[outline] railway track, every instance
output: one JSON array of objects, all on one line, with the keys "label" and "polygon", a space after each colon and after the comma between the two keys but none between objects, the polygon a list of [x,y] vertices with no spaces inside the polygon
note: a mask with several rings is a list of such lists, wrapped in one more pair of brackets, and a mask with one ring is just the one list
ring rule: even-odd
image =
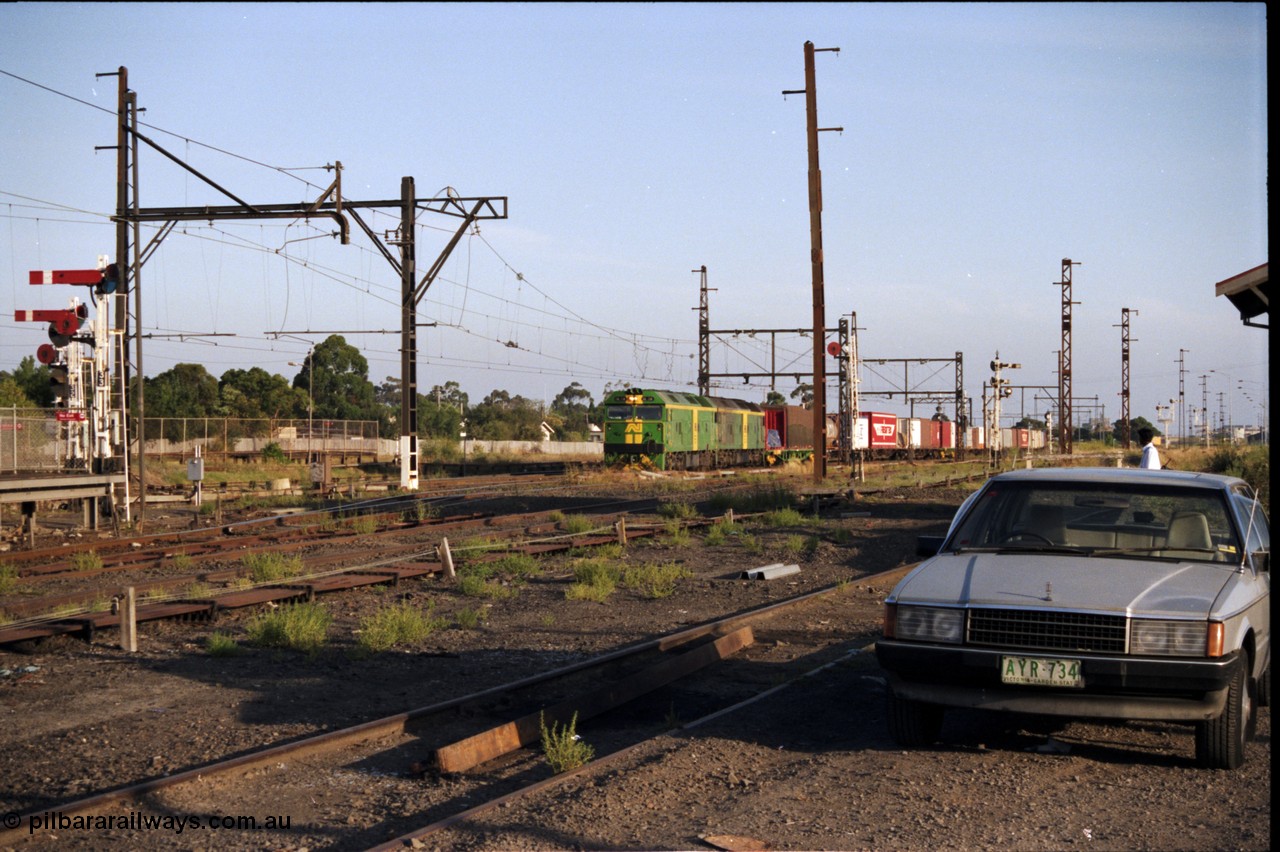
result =
[{"label": "railway track", "polygon": [[[196,833],[191,819],[216,832],[217,846],[254,849],[264,845],[334,849],[409,848],[438,832],[581,773],[595,771],[675,728],[692,729],[700,720],[744,707],[757,697],[774,693],[789,681],[851,656],[870,639],[865,625],[834,633],[813,631],[806,626],[839,610],[843,586],[825,588],[660,636],[511,682],[495,683],[421,707],[128,784],[26,813],[0,837],[0,845],[15,844],[25,836],[40,844],[55,839],[59,849],[99,848],[104,841],[159,849],[168,845],[148,824],[173,827],[180,818],[194,834],[171,841],[187,846],[195,836],[213,842],[212,835]],[[596,751],[596,759],[577,772],[555,775],[539,753],[537,720],[552,726],[572,720]],[[58,824],[82,826],[83,830],[58,830]]]},{"label": "railway track", "polygon": [[[173,620],[209,621],[225,610],[314,599],[315,595],[413,579],[446,571],[439,552],[442,540],[484,534],[492,550],[543,555],[653,535],[654,524],[625,526],[628,515],[655,509],[655,498],[593,500],[583,504],[598,529],[590,533],[570,534],[553,519],[563,511],[505,513],[466,510],[485,497],[469,492],[372,500],[314,511],[241,521],[226,525],[22,552],[12,561],[25,594],[0,597],[0,645],[74,634],[90,642],[98,631],[120,627],[119,600],[127,586],[141,599],[137,621]],[[298,553],[303,568],[280,582],[252,583],[246,557],[267,553]],[[534,490],[566,491],[563,484],[543,483]],[[685,526],[709,525],[711,518],[683,520]],[[358,544],[366,558],[352,559],[350,545]],[[92,567],[85,567],[84,553],[93,555]],[[59,589],[40,592],[41,588],[55,585]]]}]

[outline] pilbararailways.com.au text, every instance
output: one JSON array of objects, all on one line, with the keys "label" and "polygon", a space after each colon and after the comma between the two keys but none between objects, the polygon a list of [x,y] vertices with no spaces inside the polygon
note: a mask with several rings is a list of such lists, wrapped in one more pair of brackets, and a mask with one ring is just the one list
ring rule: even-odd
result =
[{"label": "pilbararailways.com.au text", "polygon": [[201,816],[150,815],[134,811],[123,814],[97,815],[70,815],[57,811],[47,811],[41,814],[32,814],[28,819],[28,834],[49,830],[76,831],[138,831],[161,830],[180,835],[186,830],[232,830],[249,831],[290,829],[291,818],[287,816],[268,816],[264,817],[223,815]]}]

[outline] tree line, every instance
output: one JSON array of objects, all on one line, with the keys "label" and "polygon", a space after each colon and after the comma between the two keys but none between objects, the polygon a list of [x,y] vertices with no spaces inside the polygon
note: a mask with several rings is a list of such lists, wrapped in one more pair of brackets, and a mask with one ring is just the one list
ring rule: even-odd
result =
[{"label": "tree line", "polygon": [[[382,437],[393,438],[400,434],[401,380],[391,377],[376,385],[369,379],[367,359],[340,335],[332,335],[310,351],[292,380],[260,368],[230,369],[215,378],[202,364],[182,363],[143,382],[146,418],[231,418],[251,420],[357,420],[377,422]],[[590,431],[588,423],[602,423],[602,415],[590,392],[575,381],[564,388],[549,405],[496,388],[475,405],[457,382],[449,381],[418,394],[418,431],[422,438],[457,439],[465,428],[469,437],[485,440],[541,440],[543,421],[554,429],[557,440],[586,441]],[[0,371],[0,408],[49,408],[56,404],[49,367],[28,356],[13,371]]]}]

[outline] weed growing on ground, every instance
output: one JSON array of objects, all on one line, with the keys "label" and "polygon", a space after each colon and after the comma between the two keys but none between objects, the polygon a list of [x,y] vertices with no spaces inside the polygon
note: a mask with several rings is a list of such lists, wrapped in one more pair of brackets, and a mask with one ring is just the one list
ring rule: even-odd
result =
[{"label": "weed growing on ground", "polygon": [[240,655],[244,649],[230,636],[219,632],[215,632],[207,637],[205,643],[205,650],[210,656],[219,657],[228,657]]},{"label": "weed growing on ground", "polygon": [[727,518],[721,518],[709,527],[704,540],[708,546],[719,546],[727,543],[729,536],[737,534],[739,530],[735,522]]},{"label": "weed growing on ground", "polygon": [[589,600],[601,603],[612,594],[619,580],[619,570],[609,561],[601,559],[588,559],[581,561],[574,566],[575,582],[566,590],[565,597],[570,600]]},{"label": "weed growing on ground", "polygon": [[747,492],[731,494],[724,493],[711,496],[710,503],[715,511],[721,513],[728,509],[741,513],[752,513],[790,507],[795,500],[790,490],[780,483],[763,483]]},{"label": "weed growing on ground", "polygon": [[657,514],[662,517],[670,519],[681,520],[686,520],[698,517],[699,513],[693,504],[686,502],[666,502],[657,506]]},{"label": "weed growing on ground", "polygon": [[581,534],[593,530],[596,526],[595,522],[589,517],[582,515],[570,515],[563,518],[562,524],[566,532],[573,534]]},{"label": "weed growing on ground", "polygon": [[549,729],[546,725],[544,716],[540,714],[540,728],[542,749],[554,774],[559,774],[579,768],[589,762],[594,756],[594,749],[583,741],[576,731],[577,712],[566,726],[558,726],[554,721]]},{"label": "weed growing on ground", "polygon": [[645,597],[653,599],[668,597],[674,593],[678,581],[692,576],[692,572],[680,565],[672,562],[656,565],[627,567],[623,574],[623,586],[637,591]]},{"label": "weed growing on ground", "polygon": [[757,536],[749,534],[745,534],[740,537],[739,541],[741,545],[748,553],[755,554],[762,552],[762,545],[760,540]]},{"label": "weed growing on ground", "polygon": [[261,647],[283,648],[313,653],[325,643],[332,617],[319,603],[305,602],[282,607],[276,610],[258,615],[249,621],[246,628],[250,642]]},{"label": "weed growing on ground", "polygon": [[812,521],[794,508],[781,508],[769,512],[762,517],[762,523],[771,527],[788,527],[805,526]]},{"label": "weed growing on ground", "polygon": [[688,529],[683,525],[681,521],[672,519],[665,522],[664,529],[669,541],[672,546],[682,547],[688,545],[691,539],[691,535]]},{"label": "weed growing on ground", "polygon": [[492,573],[516,579],[523,579],[540,573],[541,567],[536,558],[528,554],[514,553],[500,558],[489,564],[489,568]]},{"label": "weed growing on ground", "polygon": [[70,564],[74,570],[81,571],[91,571],[103,569],[103,560],[95,551],[89,550],[73,554],[70,559]]},{"label": "weed growing on ground", "polygon": [[784,549],[787,554],[794,557],[812,557],[816,552],[819,541],[817,537],[813,536],[792,535],[787,537],[784,543]]},{"label": "weed growing on ground", "polygon": [[16,568],[9,564],[5,563],[0,563],[0,594],[6,594],[15,589],[18,584],[18,577]]},{"label": "weed growing on ground", "polygon": [[369,515],[363,515],[352,519],[349,523],[349,527],[356,535],[370,535],[377,531],[378,525],[376,518]]},{"label": "weed growing on ground", "polygon": [[245,554],[242,558],[242,564],[249,569],[251,578],[254,583],[270,582],[302,574],[302,562],[300,557],[296,556],[288,557],[272,552]]},{"label": "weed growing on ground", "polygon": [[478,607],[474,609],[463,609],[458,611],[455,616],[458,627],[462,629],[476,629],[487,620],[487,611],[482,607]]},{"label": "weed growing on ground", "polygon": [[403,601],[381,610],[373,615],[362,619],[357,643],[360,650],[371,654],[387,650],[395,646],[417,642],[446,625],[448,621],[434,616],[435,601],[431,601],[424,610],[407,601]]}]

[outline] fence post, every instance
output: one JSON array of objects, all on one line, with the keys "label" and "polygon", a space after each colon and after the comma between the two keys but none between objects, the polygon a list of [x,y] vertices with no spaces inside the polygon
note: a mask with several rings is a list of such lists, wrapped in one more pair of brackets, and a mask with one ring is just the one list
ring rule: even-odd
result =
[{"label": "fence post", "polygon": [[447,576],[450,578],[456,577],[453,561],[447,538],[442,537],[440,546],[437,549],[444,567]]},{"label": "fence post", "polygon": [[626,527],[624,518],[620,518],[615,523],[615,528],[617,535],[619,545],[625,547],[627,543]]},{"label": "fence post", "polygon": [[137,652],[136,603],[136,592],[135,587],[131,586],[125,589],[122,598],[122,602],[120,622],[120,646],[124,651],[132,653]]}]

